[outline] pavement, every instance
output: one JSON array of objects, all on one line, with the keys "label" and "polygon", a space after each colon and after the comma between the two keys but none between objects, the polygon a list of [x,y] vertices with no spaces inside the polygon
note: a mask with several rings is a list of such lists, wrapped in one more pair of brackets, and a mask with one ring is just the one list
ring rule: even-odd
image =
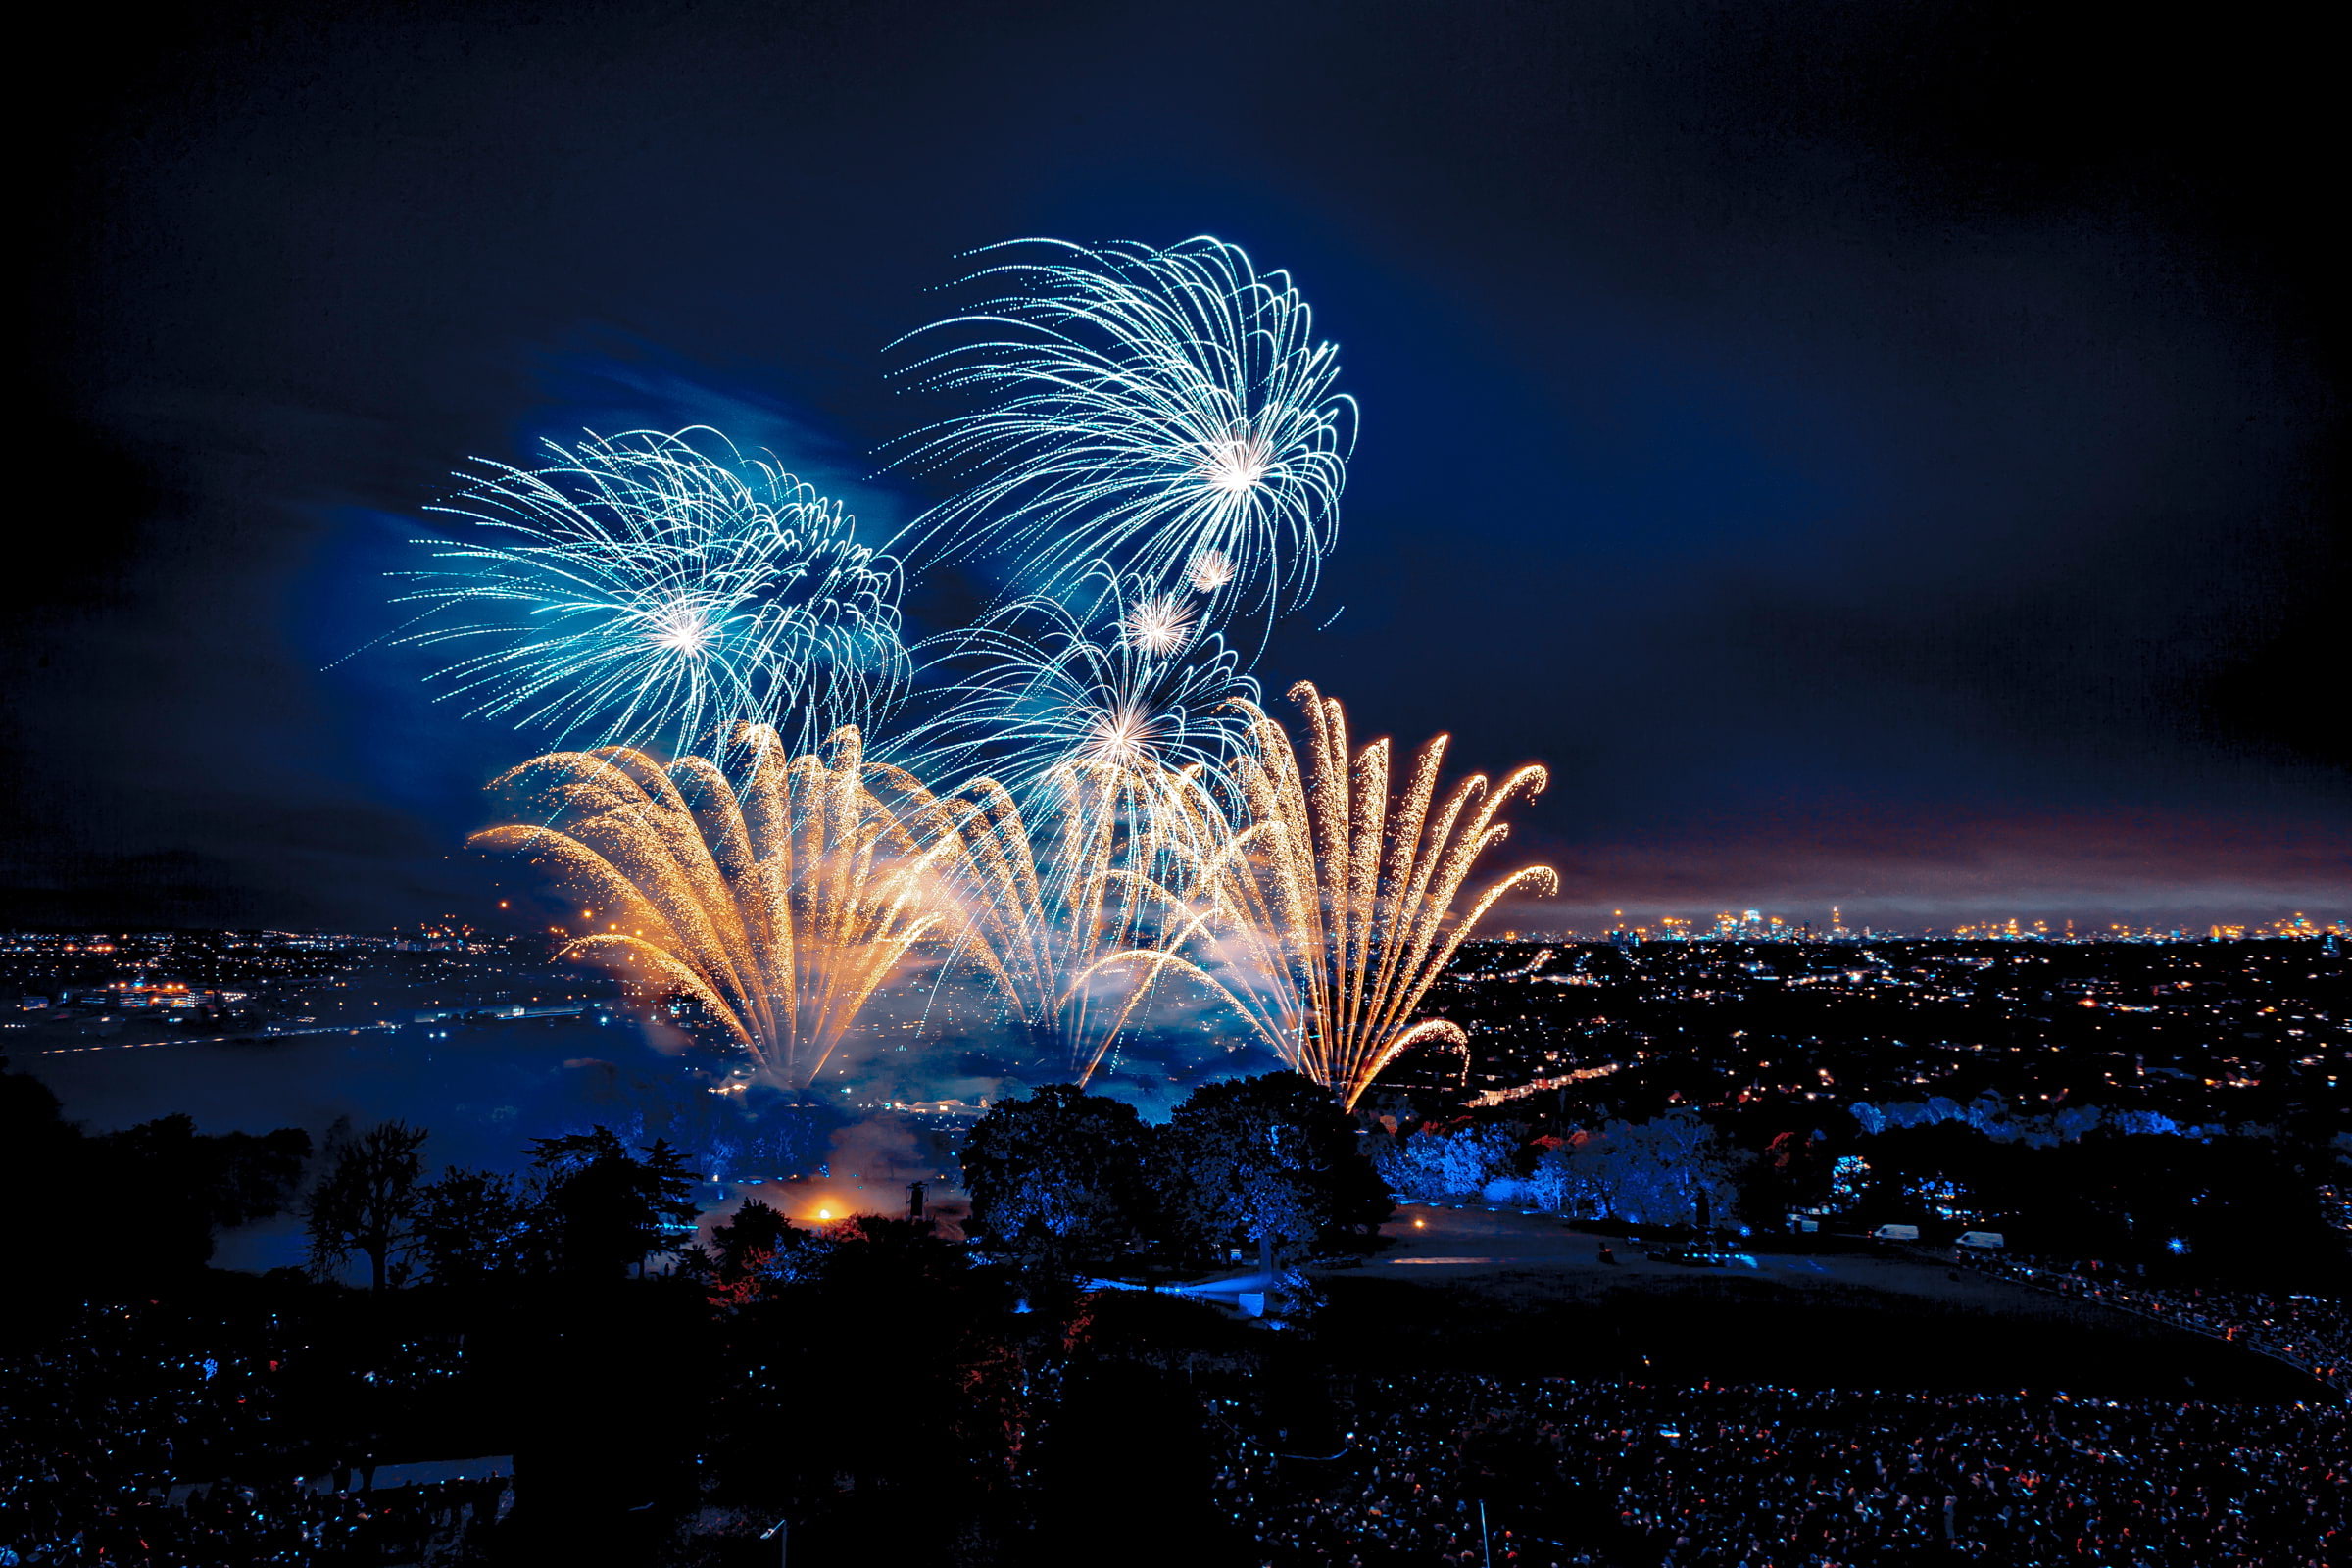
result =
[{"label": "pavement", "polygon": [[[1646,1277],[1687,1281],[1707,1275],[1766,1279],[1793,1287],[1841,1286],[2009,1309],[2047,1299],[2025,1287],[1908,1255],[1843,1251],[1815,1253],[1745,1250],[1737,1241],[1715,1243],[1754,1259],[1755,1268],[1700,1268],[1649,1260],[1644,1254],[1654,1244],[1582,1231],[1555,1216],[1487,1208],[1415,1203],[1401,1205],[1383,1231],[1396,1245],[1367,1261],[1361,1272],[1450,1283],[1505,1274],[1559,1273],[1586,1285],[1629,1284]],[[1598,1254],[1603,1244],[1614,1250],[1616,1264],[1602,1264]]]},{"label": "pavement", "polygon": [[404,1024],[380,1021],[354,1025],[345,1023],[313,1027],[271,1025],[211,1035],[179,1034],[153,1039],[102,1041],[83,1045],[38,1048],[31,1054],[56,1055],[99,1052],[151,1049],[159,1047],[197,1045],[252,1045],[302,1036],[336,1034],[359,1035],[364,1033],[398,1032]]}]

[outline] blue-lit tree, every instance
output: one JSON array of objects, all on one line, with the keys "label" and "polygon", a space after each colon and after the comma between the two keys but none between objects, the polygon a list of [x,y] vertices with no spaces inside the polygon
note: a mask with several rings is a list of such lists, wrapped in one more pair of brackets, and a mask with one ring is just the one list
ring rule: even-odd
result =
[{"label": "blue-lit tree", "polygon": [[1378,1225],[1391,1209],[1382,1182],[1356,1148],[1356,1130],[1330,1091],[1298,1073],[1285,1071],[1201,1085],[1177,1108],[1166,1131],[1166,1174],[1178,1215],[1198,1246],[1213,1250],[1240,1239],[1255,1246],[1261,1263],[1271,1269],[1282,1251],[1295,1251],[1338,1231]]},{"label": "blue-lit tree", "polygon": [[1582,1133],[1538,1159],[1530,1190],[1541,1205],[1569,1213],[1588,1212],[1644,1224],[1679,1225],[1728,1217],[1737,1209],[1741,1155],[1728,1147],[1694,1111],[1678,1110],[1642,1123],[1612,1121],[1595,1130]]},{"label": "blue-lit tree", "polygon": [[1072,1084],[1039,1088],[1028,1099],[1001,1102],[975,1126],[960,1158],[972,1203],[971,1230],[987,1249],[1017,1262],[1033,1274],[1060,1274],[1078,1263],[1115,1258],[1139,1245],[1152,1204],[1145,1173],[1150,1131],[1132,1104],[1087,1094]]}]

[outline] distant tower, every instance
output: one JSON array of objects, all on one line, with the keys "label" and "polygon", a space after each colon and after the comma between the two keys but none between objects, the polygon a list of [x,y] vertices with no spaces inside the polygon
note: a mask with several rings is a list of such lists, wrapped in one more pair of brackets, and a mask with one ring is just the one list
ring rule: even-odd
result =
[{"label": "distant tower", "polygon": [[910,1183],[907,1215],[909,1220],[918,1224],[923,1223],[926,1218],[926,1184],[920,1180]]}]

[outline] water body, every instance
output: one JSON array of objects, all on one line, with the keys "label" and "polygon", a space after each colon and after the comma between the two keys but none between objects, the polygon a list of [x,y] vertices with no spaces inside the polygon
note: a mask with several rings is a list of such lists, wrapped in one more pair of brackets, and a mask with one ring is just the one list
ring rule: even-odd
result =
[{"label": "water body", "polygon": [[789,1164],[795,1150],[771,1147],[781,1132],[801,1133],[811,1122],[838,1123],[773,1093],[712,1095],[713,1076],[691,1059],[657,1051],[625,1017],[600,1023],[588,1017],[292,1036],[241,1044],[200,1042],[20,1056],[11,1064],[43,1080],[61,1098],[67,1115],[96,1134],[183,1111],[207,1134],[299,1126],[320,1140],[339,1119],[359,1127],[395,1118],[430,1129],[427,1163],[516,1170],[531,1140],[606,1125],[638,1142],[663,1136],[687,1150],[700,1169],[715,1158],[724,1166]]}]

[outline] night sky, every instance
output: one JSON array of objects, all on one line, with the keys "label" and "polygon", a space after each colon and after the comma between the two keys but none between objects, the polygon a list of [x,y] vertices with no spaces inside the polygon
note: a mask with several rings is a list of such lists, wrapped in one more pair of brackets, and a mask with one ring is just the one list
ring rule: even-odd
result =
[{"label": "night sky", "polygon": [[422,654],[364,646],[398,624],[382,576],[466,456],[518,460],[536,436],[710,420],[848,495],[877,537],[936,497],[871,455],[920,413],[885,377],[884,344],[936,315],[961,250],[1020,234],[1166,243],[1206,231],[1295,273],[1365,411],[1336,555],[1258,670],[1272,692],[1302,675],[1347,700],[1363,734],[1453,731],[1464,763],[1549,762],[1555,782],[1512,845],[1561,866],[1558,924],[1745,906],[1917,925],[1997,914],[2169,920],[2343,914],[2352,899],[2339,248],[2332,51],[2255,8],[2179,34],[2154,11],[1862,4],[1658,3],[503,6],[198,7],[163,26],[87,7],[23,68],[56,105],[18,169],[33,367],[5,636],[9,923],[374,925],[484,908],[488,875],[455,848],[490,808],[480,784],[532,741],[428,702]]}]

